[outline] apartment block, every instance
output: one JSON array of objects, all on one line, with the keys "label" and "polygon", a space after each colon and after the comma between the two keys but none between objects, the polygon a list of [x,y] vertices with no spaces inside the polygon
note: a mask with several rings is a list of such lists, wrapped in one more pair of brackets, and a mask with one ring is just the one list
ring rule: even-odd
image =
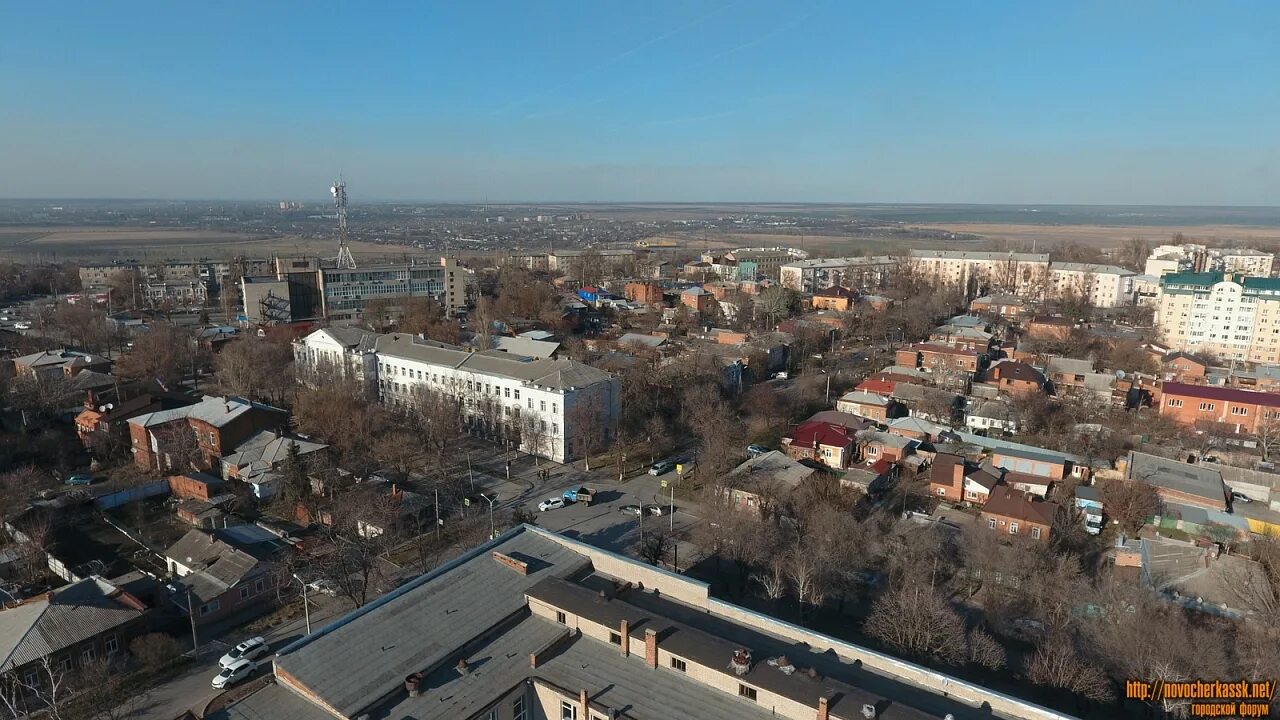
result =
[{"label": "apartment block", "polygon": [[811,293],[834,286],[841,286],[862,289],[879,287],[899,263],[899,259],[891,256],[831,258],[796,260],[780,266],[780,283],[785,287],[798,292]]},{"label": "apartment block", "polygon": [[536,527],[520,526],[280,649],[270,663],[274,682],[252,686],[210,717],[219,720],[369,718],[415,718],[419,720],[578,720],[694,718],[698,720],[917,720],[982,716],[1047,720],[1063,716],[1043,707],[714,598],[707,584]]},{"label": "apartment block", "polygon": [[1134,272],[1116,266],[1063,262],[1053,262],[1049,268],[1049,282],[1045,290],[1050,297],[1079,297],[1087,299],[1090,304],[1098,308],[1112,308],[1132,304],[1134,295]]},{"label": "apartment block", "polygon": [[1210,353],[1227,360],[1273,363],[1280,359],[1280,279],[1237,275],[1219,272],[1170,274],[1161,278],[1161,294],[1155,324],[1168,346],[1175,350]]},{"label": "apartment block", "polygon": [[1048,253],[1015,253],[939,250],[910,250],[907,257],[910,267],[929,282],[961,288],[964,292],[1002,291],[1024,296],[1039,296],[1048,280],[1050,260]]}]

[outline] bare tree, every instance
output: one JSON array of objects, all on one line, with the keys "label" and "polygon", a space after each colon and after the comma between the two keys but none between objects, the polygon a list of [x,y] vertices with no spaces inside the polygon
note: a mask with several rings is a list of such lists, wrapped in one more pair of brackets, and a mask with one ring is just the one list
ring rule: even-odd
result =
[{"label": "bare tree", "polygon": [[1081,657],[1075,648],[1072,638],[1064,633],[1059,633],[1050,636],[1040,643],[1028,663],[1027,677],[1035,684],[1062,689],[1093,701],[1102,702],[1110,701],[1113,696],[1111,683],[1101,668]]},{"label": "bare tree", "polygon": [[968,660],[965,626],[961,617],[947,603],[943,596],[934,589],[916,584],[890,590],[876,601],[863,627],[866,632],[897,652],[913,657],[929,659],[951,665],[960,665]]},{"label": "bare tree", "polygon": [[155,379],[173,388],[194,370],[195,350],[192,337],[188,331],[168,323],[154,323],[148,332],[135,339],[133,349],[120,358],[116,366],[117,373],[126,378],[144,380]]},{"label": "bare tree", "polygon": [[1263,411],[1262,416],[1258,418],[1253,435],[1262,453],[1262,461],[1269,461],[1273,450],[1280,444],[1280,412],[1268,409]]},{"label": "bare tree", "polygon": [[244,336],[231,341],[214,358],[215,381],[223,393],[240,396],[256,401],[277,404],[282,402],[293,385],[292,363],[293,357],[290,347],[280,343]]},{"label": "bare tree", "polygon": [[969,663],[993,670],[1003,668],[1006,662],[1006,654],[1001,644],[988,633],[980,629],[974,629],[969,631],[967,638],[968,656]]},{"label": "bare tree", "polygon": [[1153,486],[1140,479],[1111,479],[1099,481],[1099,488],[1107,514],[1129,532],[1136,532],[1145,524],[1146,520],[1159,510],[1159,499]]}]

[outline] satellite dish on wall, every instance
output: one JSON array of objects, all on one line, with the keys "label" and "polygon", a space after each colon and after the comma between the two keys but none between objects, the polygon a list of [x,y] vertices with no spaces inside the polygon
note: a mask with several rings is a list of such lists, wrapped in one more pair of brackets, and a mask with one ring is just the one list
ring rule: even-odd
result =
[{"label": "satellite dish on wall", "polygon": [[1122,370],[1115,370],[1115,376],[1118,380],[1122,380],[1126,378],[1126,373]]}]

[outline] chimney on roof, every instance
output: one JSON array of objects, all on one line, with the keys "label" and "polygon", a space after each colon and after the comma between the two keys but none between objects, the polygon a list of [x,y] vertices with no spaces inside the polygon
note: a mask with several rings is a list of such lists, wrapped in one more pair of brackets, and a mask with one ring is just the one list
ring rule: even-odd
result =
[{"label": "chimney on roof", "polygon": [[590,706],[588,692],[584,689],[580,689],[579,694],[579,712],[578,716],[582,718],[590,718]]},{"label": "chimney on roof", "polygon": [[620,623],[620,646],[622,657],[629,657],[629,620],[623,619]]},{"label": "chimney on roof", "polygon": [[657,631],[649,627],[645,632],[645,654],[646,664],[651,668],[657,668],[658,652]]},{"label": "chimney on roof", "polygon": [[829,720],[829,701],[828,697],[824,695],[819,698],[816,716],[817,720]]},{"label": "chimney on roof", "polygon": [[459,674],[464,676],[470,674],[470,667],[468,663],[465,658],[460,658],[457,664],[456,668]]}]

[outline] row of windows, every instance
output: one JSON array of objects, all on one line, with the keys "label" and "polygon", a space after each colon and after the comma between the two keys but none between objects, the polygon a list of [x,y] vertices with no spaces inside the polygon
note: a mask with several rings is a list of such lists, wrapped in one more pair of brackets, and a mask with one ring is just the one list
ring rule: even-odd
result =
[{"label": "row of windows", "polygon": [[[27,669],[23,675],[24,684],[31,688],[38,688],[42,685],[39,671],[35,669]],[[113,634],[105,637],[103,641],[104,650],[109,657],[119,652],[119,637]],[[80,655],[82,667],[87,666],[96,661],[98,656],[96,647],[88,646],[81,651]],[[73,668],[74,662],[73,656],[69,654],[61,659],[57,665],[58,670],[64,673],[70,672]]]}]

